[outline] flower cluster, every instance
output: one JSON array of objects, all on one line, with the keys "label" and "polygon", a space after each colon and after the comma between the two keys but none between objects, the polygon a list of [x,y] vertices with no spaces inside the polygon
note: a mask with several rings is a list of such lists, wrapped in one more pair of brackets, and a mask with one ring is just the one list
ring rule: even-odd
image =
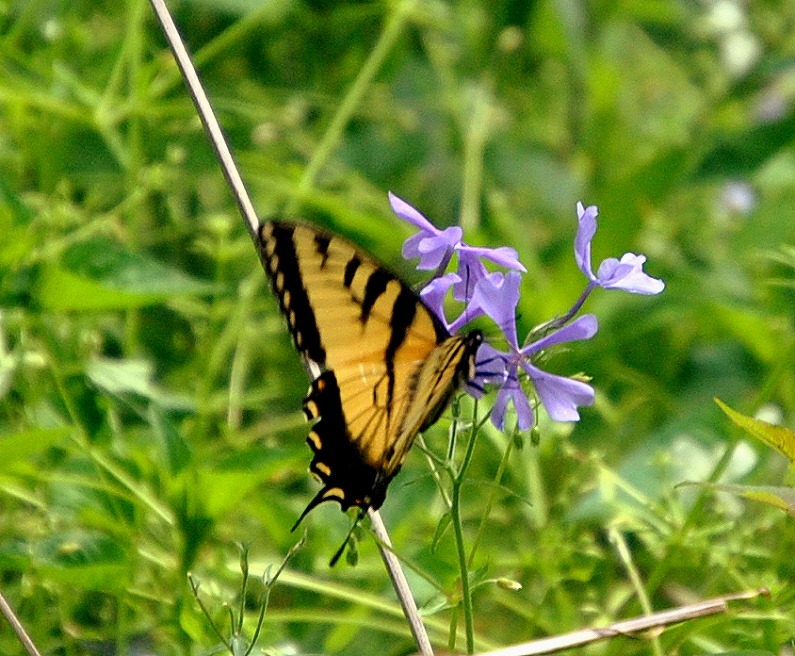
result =
[{"label": "flower cluster", "polygon": [[[513,405],[519,430],[531,429],[535,421],[533,408],[525,382],[530,381],[537,397],[552,419],[559,421],[578,421],[578,407],[593,405],[594,389],[583,381],[546,372],[533,363],[540,353],[553,346],[570,342],[591,339],[599,328],[594,315],[575,317],[590,293],[597,287],[622,290],[640,294],[658,294],[664,289],[664,283],[643,273],[644,256],[628,253],[617,259],[604,259],[594,275],[591,262],[591,242],[596,232],[597,207],[577,204],[578,226],[574,248],[576,263],[588,280],[585,291],[566,314],[545,324],[533,332],[544,336],[526,345],[519,345],[516,320],[521,274],[526,271],[513,248],[507,247],[493,249],[472,247],[462,242],[463,232],[457,225],[441,231],[410,205],[390,192],[389,201],[396,215],[420,230],[403,244],[404,259],[419,258],[418,270],[434,271],[432,279],[420,292],[425,303],[442,321],[450,333],[454,333],[474,318],[485,315],[498,325],[507,343],[507,350],[500,350],[487,343],[482,344],[476,357],[476,376],[467,386],[468,392],[479,398],[487,386],[499,388],[490,418],[497,428],[504,429],[509,404]],[[443,302],[452,287],[454,299],[466,304],[459,316],[448,322]],[[487,271],[483,259],[509,269],[507,273]],[[446,273],[454,255],[458,257],[456,271]]]}]

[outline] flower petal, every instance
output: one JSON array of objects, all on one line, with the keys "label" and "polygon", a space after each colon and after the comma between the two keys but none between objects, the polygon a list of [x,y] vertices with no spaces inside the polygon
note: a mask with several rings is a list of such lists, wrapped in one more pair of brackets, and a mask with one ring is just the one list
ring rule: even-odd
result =
[{"label": "flower petal", "polygon": [[534,418],[534,413],[527,396],[518,385],[516,389],[512,388],[512,400],[517,416],[517,425],[520,430],[528,430],[533,426]]},{"label": "flower petal", "polygon": [[518,349],[515,313],[519,298],[519,287],[522,275],[514,271],[510,271],[504,275],[498,272],[488,274],[479,280],[475,287],[469,306],[477,308],[490,317],[501,329],[512,348]]},{"label": "flower petal", "polygon": [[447,324],[444,310],[445,298],[450,288],[459,280],[459,276],[453,272],[432,280],[420,291],[420,296],[427,307],[450,329],[449,325]]},{"label": "flower petal", "polygon": [[491,410],[490,417],[493,424],[498,430],[503,431],[505,426],[505,416],[507,409],[508,402],[510,398],[510,393],[505,387],[501,387],[498,392]]},{"label": "flower petal", "polygon": [[588,384],[574,379],[547,373],[528,363],[524,362],[522,366],[526,372],[530,375],[541,402],[552,419],[556,421],[576,421],[580,418],[577,408],[583,406],[589,406],[594,403],[595,395],[593,388]]},{"label": "flower petal", "polygon": [[575,240],[575,259],[578,266],[589,280],[595,280],[591,263],[591,242],[595,234],[597,227],[596,218],[598,214],[598,209],[595,205],[584,208],[581,202],[577,202],[578,228]]},{"label": "flower petal", "polygon": [[506,361],[510,357],[509,353],[503,352],[498,350],[484,341],[477,351],[475,362],[475,379],[485,384],[501,384],[506,381],[507,377]]},{"label": "flower petal", "polygon": [[489,260],[501,266],[526,273],[526,269],[518,259],[518,253],[514,248],[508,247],[491,248],[481,247],[474,247],[463,244],[459,247],[459,252],[460,256],[466,251],[470,256]]},{"label": "flower petal", "polygon": [[528,399],[515,377],[507,381],[500,389],[495,400],[491,413],[491,422],[500,430],[504,430],[505,426],[505,418],[509,401],[513,404],[515,410],[517,415],[517,425],[520,430],[526,430],[532,427],[534,419],[533,411]]},{"label": "flower petal", "polygon": [[464,302],[469,302],[471,299],[478,281],[489,273],[476,254],[473,254],[464,244],[459,244],[458,251],[458,266],[457,271],[462,280],[458,283],[454,289],[454,299]]},{"label": "flower petal", "polygon": [[411,259],[420,257],[420,243],[427,237],[427,233],[419,232],[407,238],[404,242],[402,248],[402,255],[404,259]]},{"label": "flower petal", "polygon": [[490,385],[502,385],[507,379],[508,374],[506,366],[506,359],[511,355],[498,350],[484,342],[477,351],[475,363],[475,374],[474,378],[464,383],[464,390],[472,396],[479,399],[483,396],[484,388]]},{"label": "flower petal", "polygon": [[419,228],[423,231],[435,234],[439,232],[437,228],[416,209],[390,191],[388,194],[390,204],[394,213],[400,218],[410,223]]},{"label": "flower petal", "polygon": [[[436,270],[446,259],[448,260],[452,255],[456,241],[451,241],[451,237],[457,232],[455,228],[449,228],[444,231],[434,236],[425,236],[417,242],[417,252],[420,258],[420,262],[416,267],[420,270]],[[404,250],[406,244],[409,240],[404,243]]]},{"label": "flower petal", "polygon": [[569,324],[530,344],[521,349],[521,353],[528,358],[537,352],[555,345],[575,341],[580,341],[592,338],[598,330],[598,322],[595,315],[589,314],[577,318]]},{"label": "flower petal", "polygon": [[608,289],[619,289],[630,292],[647,295],[657,294],[663,291],[665,285],[663,281],[652,277],[644,273],[642,268],[647,258],[643,255],[636,255],[632,253],[625,253],[620,260],[613,258],[607,258],[600,264],[597,275],[598,284],[602,287]]}]

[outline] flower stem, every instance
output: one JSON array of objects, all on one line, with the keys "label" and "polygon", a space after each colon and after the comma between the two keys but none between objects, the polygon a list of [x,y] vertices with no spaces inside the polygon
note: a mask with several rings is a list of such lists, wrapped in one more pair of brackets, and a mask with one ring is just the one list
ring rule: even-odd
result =
[{"label": "flower stem", "polygon": [[483,157],[488,135],[491,104],[489,89],[485,84],[474,85],[469,94],[467,105],[469,122],[464,137],[463,183],[461,198],[460,224],[466,233],[478,229],[480,222],[480,206],[483,183]]},{"label": "flower stem", "polygon": [[[479,428],[479,424],[473,422],[465,454],[457,474],[453,479],[450,511],[455,537],[460,572],[461,588],[461,601],[464,613],[464,627],[466,639],[466,651],[470,654],[474,652],[474,621],[468,562],[464,541],[460,507],[461,490],[469,466],[471,462]],[[473,416],[477,415],[477,401],[473,410]]]},{"label": "flower stem", "polygon": [[[653,608],[648,595],[644,588],[641,578],[633,559],[628,545],[622,533],[615,527],[608,528],[608,537],[611,542],[616,548],[619,558],[624,565],[632,585],[635,591],[643,611],[644,615],[649,616],[653,614]],[[658,636],[654,635],[650,638],[653,656],[663,656],[664,652],[661,646],[660,641]]]},{"label": "flower stem", "polygon": [[525,341],[525,344],[530,343],[535,335],[542,335],[561,327],[568,323],[579,311],[590,294],[597,285],[594,281],[590,281],[577,300],[565,315],[554,318],[538,326],[531,331]]},{"label": "flower stem", "polygon": [[475,538],[470,550],[468,561],[468,566],[472,567],[474,562],[475,556],[485,532],[486,525],[490,516],[492,510],[501,491],[500,487],[502,482],[502,478],[506,469],[514,444],[514,440],[510,439],[506,447],[498,468],[493,485],[492,491],[487,501],[484,512],[483,512]]}]

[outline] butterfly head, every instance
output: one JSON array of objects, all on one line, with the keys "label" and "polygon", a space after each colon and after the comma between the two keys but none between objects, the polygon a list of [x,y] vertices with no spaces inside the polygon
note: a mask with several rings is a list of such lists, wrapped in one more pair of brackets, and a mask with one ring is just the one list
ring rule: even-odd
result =
[{"label": "butterfly head", "polygon": [[478,349],[483,342],[483,334],[481,330],[477,329],[471,331],[465,336],[464,340],[466,355],[461,364],[466,366],[462,382],[467,382],[473,380],[476,375],[476,357]]}]

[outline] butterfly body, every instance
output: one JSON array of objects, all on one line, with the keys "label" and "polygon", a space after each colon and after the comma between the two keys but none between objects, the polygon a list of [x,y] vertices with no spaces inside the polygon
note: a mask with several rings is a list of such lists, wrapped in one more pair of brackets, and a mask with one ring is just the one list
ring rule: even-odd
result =
[{"label": "butterfly body", "polygon": [[324,485],[298,520],[323,501],[336,500],[344,510],[353,506],[378,509],[384,501],[388,484],[398,472],[417,434],[435,422],[463,381],[473,378],[475,353],[482,340],[480,331],[452,337],[438,318],[425,306],[417,293],[373,259],[344,240],[303,224],[265,222],[259,232],[259,252],[296,346],[314,379],[303,405],[308,420],[316,420],[306,440],[314,453],[309,469]]}]

